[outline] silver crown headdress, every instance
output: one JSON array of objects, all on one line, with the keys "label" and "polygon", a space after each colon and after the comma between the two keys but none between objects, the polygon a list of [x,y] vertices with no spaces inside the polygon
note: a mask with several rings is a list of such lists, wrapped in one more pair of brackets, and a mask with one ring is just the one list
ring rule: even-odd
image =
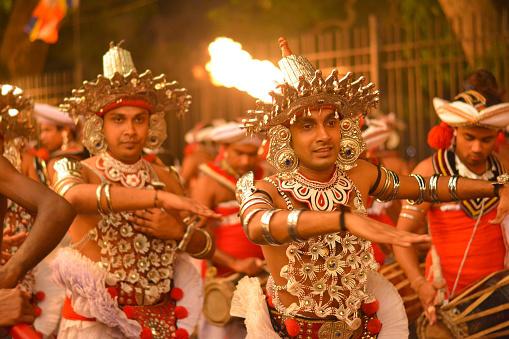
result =
[{"label": "silver crown headdress", "polygon": [[191,101],[191,97],[185,88],[181,88],[176,81],[168,82],[164,73],[153,78],[151,70],[147,70],[140,75],[136,70],[130,52],[120,47],[122,42],[117,45],[111,43],[108,51],[103,57],[103,74],[99,74],[94,82],[84,81],[82,87],[72,91],[72,96],[64,99],[64,103],[60,107],[63,111],[68,113],[75,121],[84,121],[83,143],[93,155],[106,149],[104,137],[101,133],[103,122],[101,116],[106,113],[105,108],[116,103],[120,104],[126,100],[141,100],[147,103],[150,108],[151,114],[150,120],[151,130],[146,147],[156,150],[166,138],[166,132],[165,113],[175,112],[179,117],[188,111]]},{"label": "silver crown headdress", "polygon": [[21,170],[21,151],[25,145],[31,138],[35,136],[35,123],[33,119],[33,102],[31,98],[25,95],[23,91],[18,87],[6,84],[0,84],[0,135],[3,140],[3,156],[7,158],[12,165],[19,170]]},{"label": "silver crown headdress", "polygon": [[353,74],[349,72],[340,79],[337,69],[333,69],[330,75],[324,79],[320,70],[315,69],[305,57],[294,55],[291,51],[285,38],[280,38],[279,43],[283,57],[278,63],[286,82],[278,87],[279,91],[273,91],[269,93],[272,97],[272,105],[268,105],[258,100],[256,109],[247,111],[247,116],[243,121],[249,133],[255,133],[266,132],[272,127],[293,119],[306,108],[330,104],[335,107],[341,118],[356,118],[362,115],[366,115],[369,109],[377,105],[379,97],[379,91],[374,89],[374,84],[369,82],[366,86],[364,76],[353,81]]},{"label": "silver crown headdress", "polygon": [[341,78],[335,68],[328,77],[324,79],[320,70],[315,69],[305,57],[294,55],[289,48],[288,43],[284,38],[280,38],[279,42],[283,58],[278,62],[286,83],[278,86],[279,91],[271,91],[272,105],[267,105],[258,101],[256,110],[249,110],[243,122],[249,134],[266,133],[270,140],[270,145],[267,160],[280,172],[291,172],[297,168],[299,161],[297,155],[291,146],[291,132],[285,124],[289,121],[290,125],[296,120],[297,116],[306,110],[310,114],[310,108],[315,107],[331,106],[335,111],[335,116],[341,120],[339,124],[339,131],[341,138],[336,163],[341,170],[348,170],[356,166],[357,159],[366,147],[362,139],[359,123],[359,117],[367,114],[370,108],[375,107],[378,102],[379,94],[372,83],[366,84],[363,76],[354,81],[352,73],[348,73]]}]

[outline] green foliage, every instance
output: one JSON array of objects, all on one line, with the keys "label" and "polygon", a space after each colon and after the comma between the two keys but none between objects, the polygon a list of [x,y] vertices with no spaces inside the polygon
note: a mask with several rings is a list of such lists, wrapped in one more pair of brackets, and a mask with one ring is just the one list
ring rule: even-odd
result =
[{"label": "green foliage", "polygon": [[435,18],[443,15],[441,8],[437,0],[407,0],[399,2],[399,10],[401,14],[401,17],[406,24],[411,24],[419,26],[431,28],[429,24],[431,18]]},{"label": "green foliage", "polygon": [[0,0],[0,15],[7,14],[9,13],[12,7],[13,1],[14,0]]}]

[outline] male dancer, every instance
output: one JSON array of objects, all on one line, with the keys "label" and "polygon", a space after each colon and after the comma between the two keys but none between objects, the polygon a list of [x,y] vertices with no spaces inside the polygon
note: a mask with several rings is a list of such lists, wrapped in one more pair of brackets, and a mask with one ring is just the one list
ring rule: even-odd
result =
[{"label": "male dancer", "polygon": [[[238,178],[250,171],[255,172],[257,177],[262,178],[262,172],[259,166],[258,151],[262,141],[258,137],[246,136],[241,124],[236,122],[230,122],[215,128],[211,134],[211,139],[222,146],[222,151],[215,161],[200,166],[200,175],[191,196],[222,216],[221,222],[211,222],[209,226],[214,235],[216,250],[211,260],[213,267],[209,267],[208,273],[215,271],[214,277],[206,276],[208,280],[218,277],[226,277],[236,273],[255,276],[263,272],[263,255],[260,246],[252,243],[245,236],[238,216],[239,205],[235,198],[235,186]],[[238,321],[234,320],[222,327],[215,326],[205,320],[200,329],[200,335],[207,338],[245,338],[245,327]],[[211,265],[204,264],[204,268]]]},{"label": "male dancer", "polygon": [[78,215],[69,232],[73,243],[72,248],[62,250],[54,262],[55,277],[66,289],[68,298],[65,300],[59,338],[93,337],[102,338],[172,338],[185,338],[193,328],[201,311],[200,278],[186,258],[185,252],[201,259],[213,254],[213,241],[208,233],[196,227],[192,217],[183,224],[179,211],[186,211],[207,217],[216,216],[213,212],[188,198],[184,198],[176,174],[160,166],[150,164],[142,158],[143,147],[157,149],[166,137],[165,113],[169,111],[185,112],[191,100],[184,89],[178,88],[176,82],[168,83],[164,76],[153,77],[150,70],[138,75],[128,50],[112,45],[103,58],[105,75],[99,75],[96,81],[84,83],[62,106],[76,121],[80,117],[84,122],[83,143],[93,156],[81,162],[70,159],[63,159],[55,162],[53,188],[76,208]]},{"label": "male dancer", "polygon": [[273,104],[270,108],[260,105],[257,110],[247,113],[246,126],[251,133],[268,132],[271,142],[268,158],[278,170],[278,174],[254,183],[253,176],[248,174],[239,180],[238,193],[241,204],[240,216],[249,239],[261,245],[271,276],[267,288],[269,297],[270,317],[257,281],[246,278],[239,283],[232,305],[231,314],[245,317],[249,336],[264,333],[264,338],[293,337],[303,338],[358,337],[400,338],[408,336],[408,327],[402,302],[393,286],[378,275],[369,240],[403,246],[428,240],[427,236],[411,234],[380,223],[364,216],[366,199],[369,193],[382,200],[411,199],[417,204],[425,200],[450,200],[455,197],[467,199],[477,196],[491,197],[500,194],[501,198],[497,220],[504,216],[509,206],[509,190],[503,185],[507,182],[503,176],[497,186],[485,181],[444,177],[426,179],[420,175],[400,176],[389,170],[358,159],[364,148],[358,123],[358,118],[377,102],[378,94],[371,84],[364,86],[362,78],[354,82],[350,73],[340,79],[335,70],[326,79],[304,58],[292,54],[283,38],[281,42],[283,57],[279,64],[287,83],[280,86],[280,93],[273,93]]},{"label": "male dancer", "polygon": [[56,107],[50,105],[39,103],[34,104],[34,117],[38,124],[38,135],[41,146],[38,150],[32,149],[28,152],[31,157],[27,165],[34,167],[38,177],[42,183],[49,184],[50,179],[48,173],[48,167],[53,160],[63,157],[70,157],[81,160],[89,156],[85,149],[75,139],[77,135],[76,126],[75,122],[67,115]]}]

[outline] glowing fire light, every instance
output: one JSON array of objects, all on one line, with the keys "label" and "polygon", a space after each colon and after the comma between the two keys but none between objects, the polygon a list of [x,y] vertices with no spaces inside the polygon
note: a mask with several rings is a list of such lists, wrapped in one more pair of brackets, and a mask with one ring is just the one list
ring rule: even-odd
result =
[{"label": "glowing fire light", "polygon": [[280,70],[271,61],[254,59],[248,52],[242,49],[242,45],[229,38],[220,37],[208,45],[210,60],[206,65],[206,70],[210,73],[211,79],[214,85],[237,89],[246,92],[250,95],[270,104],[272,100],[268,93],[276,88],[277,84],[283,83],[283,77]]}]

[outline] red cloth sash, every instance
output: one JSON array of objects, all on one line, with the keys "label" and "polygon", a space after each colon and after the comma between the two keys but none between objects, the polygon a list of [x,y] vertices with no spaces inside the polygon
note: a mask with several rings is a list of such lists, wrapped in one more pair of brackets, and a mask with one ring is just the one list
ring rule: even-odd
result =
[{"label": "red cloth sash", "polygon": [[[264,259],[261,247],[249,241],[244,232],[240,223],[236,223],[234,224],[222,224],[214,228],[213,231],[215,239],[216,248],[231,256],[239,259],[243,259],[253,257]],[[224,216],[238,215],[239,207],[234,208],[216,208],[215,211]],[[224,276],[233,273],[230,269],[223,266],[217,266],[218,272],[218,276]]]},{"label": "red cloth sash", "polygon": [[[216,248],[225,253],[235,258],[242,259],[253,257],[264,259],[261,247],[249,241],[243,230],[239,219],[234,223],[223,223],[213,229],[215,240]],[[219,182],[221,177],[226,182],[230,182],[234,188],[236,183],[236,179],[214,162],[206,164],[208,171],[203,172]],[[219,206],[215,208],[215,212],[225,217],[232,216],[237,216],[240,208],[237,204],[234,206]],[[218,271],[217,276],[225,276],[234,272],[227,267],[216,265]],[[206,270],[206,262],[202,264],[203,274]],[[261,171],[255,171],[257,179],[260,175]]]},{"label": "red cloth sash", "polygon": [[96,319],[95,318],[91,318],[85,317],[75,312],[72,306],[71,299],[67,296],[64,301],[64,302],[62,310],[62,318],[70,320],[87,321],[96,321]]},{"label": "red cloth sash", "polygon": [[[395,227],[394,222],[384,210],[381,214],[370,214],[368,211],[368,216],[373,219],[378,221]],[[384,265],[385,259],[385,255],[378,244],[373,242],[372,241],[372,246],[375,259],[380,266]],[[373,203],[375,199],[372,197],[368,197],[368,206],[372,206]]]},{"label": "red cloth sash", "polygon": [[[464,254],[476,220],[469,217],[463,210],[443,211],[437,208],[432,208],[428,214],[429,226],[435,248],[441,261],[441,267],[449,292],[451,292]],[[504,269],[505,247],[500,224],[493,225],[487,222],[496,216],[496,210],[492,210],[482,217],[468,253],[455,293],[459,293],[469,285],[492,273]],[[427,277],[431,264],[431,256],[429,252],[426,261],[426,273]]]}]

